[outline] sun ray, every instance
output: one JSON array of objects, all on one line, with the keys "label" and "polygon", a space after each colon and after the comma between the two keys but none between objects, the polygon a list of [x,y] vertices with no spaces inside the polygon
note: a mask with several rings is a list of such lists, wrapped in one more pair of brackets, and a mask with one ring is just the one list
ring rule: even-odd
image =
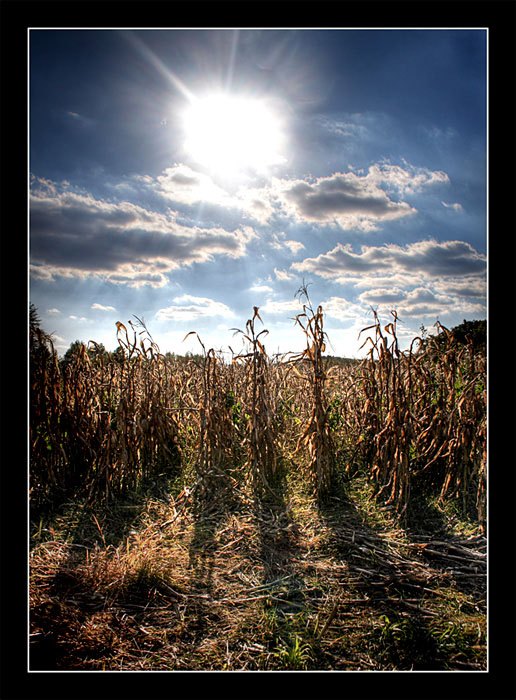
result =
[{"label": "sun ray", "polygon": [[131,31],[119,31],[120,36],[127,40],[166,80],[172,84],[174,88],[178,91],[191,102],[195,100],[195,96],[178,76],[166,66],[154,52],[137,36]]}]

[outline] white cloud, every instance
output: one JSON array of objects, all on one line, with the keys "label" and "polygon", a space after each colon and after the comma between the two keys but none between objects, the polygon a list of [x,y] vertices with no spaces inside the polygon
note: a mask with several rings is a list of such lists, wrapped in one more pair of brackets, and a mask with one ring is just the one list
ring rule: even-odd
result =
[{"label": "white cloud", "polygon": [[395,309],[403,320],[414,318],[431,317],[437,317],[454,314],[460,309],[460,313],[471,313],[484,314],[486,310],[486,300],[480,295],[476,298],[469,298],[465,295],[461,294],[462,288],[452,281],[450,284],[446,279],[442,284],[430,287],[418,286],[411,289],[388,288],[374,288],[360,294],[359,299],[361,303],[366,304],[385,314]]},{"label": "white cloud", "polygon": [[116,311],[116,308],[112,306],[105,306],[98,303],[93,303],[91,307],[91,309],[93,309],[103,311]]},{"label": "white cloud", "polygon": [[406,298],[407,294],[406,292],[395,287],[390,288],[373,288],[362,293],[359,297],[360,301],[366,304],[372,305],[381,304],[394,304],[402,302]]},{"label": "white cloud", "polygon": [[270,243],[271,248],[275,249],[276,250],[282,250],[284,245],[284,241],[280,240],[281,237],[285,237],[284,233],[279,234],[273,233],[271,242]]},{"label": "white cloud", "polygon": [[261,285],[257,284],[249,288],[249,291],[253,292],[262,293],[271,293],[273,292],[273,288],[267,285]]},{"label": "white cloud", "polygon": [[397,191],[401,195],[413,194],[422,191],[423,187],[441,184],[448,184],[450,181],[449,177],[444,171],[432,171],[427,168],[413,166],[404,161],[404,167],[393,165],[387,162],[373,165],[369,168],[368,178],[373,182],[386,185],[389,190]]},{"label": "white cloud", "polygon": [[282,314],[299,313],[302,309],[302,303],[297,299],[287,301],[280,301],[268,300],[261,308],[264,312],[272,314]]},{"label": "white cloud", "polygon": [[[406,202],[391,197],[392,193],[400,197],[421,192],[425,187],[450,184],[449,176],[445,172],[412,165],[403,160],[403,167],[386,162],[371,165],[367,171],[350,169],[346,172],[336,172],[329,176],[315,178],[295,179],[272,178],[267,186],[256,191],[256,198],[268,211],[270,217],[274,212],[291,217],[299,221],[336,225],[347,230],[376,231],[382,222],[393,220],[416,214],[417,210]],[[274,238],[272,246],[285,245],[279,235]],[[293,242],[292,253],[300,250],[298,242]]]},{"label": "white cloud", "polygon": [[416,210],[405,202],[398,202],[391,200],[385,191],[379,187],[376,174],[360,176],[351,171],[346,173],[336,173],[328,177],[320,177],[311,182],[304,180],[282,181],[278,190],[278,195],[286,212],[300,221],[336,224],[345,229],[356,229],[364,231],[372,231],[377,229],[380,222],[396,219],[415,214]]},{"label": "white cloud", "polygon": [[58,309],[56,308],[52,308],[47,310],[47,313],[52,314],[59,314],[62,312]]},{"label": "white cloud", "polygon": [[[198,172],[183,164],[177,164],[167,169],[154,180],[145,181],[151,190],[172,201],[190,205],[202,202],[210,202],[226,209],[238,210],[262,224],[268,223],[275,214],[294,218],[299,221],[325,223],[347,229],[375,231],[382,222],[401,218],[415,214],[417,210],[406,202],[390,198],[392,193],[402,196],[419,192],[425,187],[437,184],[449,184],[449,176],[442,171],[432,171],[427,168],[413,166],[403,160],[403,167],[386,162],[371,165],[367,171],[355,171],[351,168],[346,172],[337,172],[329,176],[312,179],[284,179],[273,177],[263,187],[253,187],[248,184],[231,193],[218,185],[208,175]],[[271,245],[276,248],[287,246],[295,255],[304,245],[297,241],[284,241],[285,233],[274,235]]]},{"label": "white cloud", "polygon": [[269,186],[265,187],[251,187],[248,186],[239,188],[234,196],[228,203],[237,209],[241,210],[253,219],[262,224],[267,224],[270,220],[276,211],[274,190]]},{"label": "white cloud", "polygon": [[156,178],[156,191],[166,198],[179,203],[183,203],[191,205],[200,202],[212,202],[227,206],[232,203],[230,195],[223,189],[214,183],[210,177],[202,173],[198,172],[183,164],[177,164],[166,169],[161,175]]},{"label": "white cloud", "polygon": [[305,248],[304,244],[298,241],[292,240],[287,240],[284,231],[278,234],[273,232],[272,239],[270,245],[273,249],[278,250],[283,250],[286,248],[288,249],[295,255],[301,250]]},{"label": "white cloud", "polygon": [[274,268],[274,273],[276,277],[279,281],[288,281],[293,279],[293,275],[291,274],[287,271]]},{"label": "white cloud", "polygon": [[341,297],[334,296],[321,304],[324,314],[342,321],[349,320],[354,320],[362,317],[363,313],[361,309],[354,303]]},{"label": "white cloud", "polygon": [[205,317],[221,316],[226,317],[234,317],[234,314],[229,307],[222,303],[208,298],[203,298],[186,294],[173,299],[174,305],[158,310],[156,316],[159,320],[174,321],[190,321]]},{"label": "white cloud", "polygon": [[396,309],[402,317],[438,316],[449,309],[454,300],[450,296],[437,294],[425,287],[416,287],[405,294],[403,299],[396,305]]},{"label": "white cloud", "polygon": [[[256,221],[263,224],[267,223],[274,212],[274,198],[270,187],[241,186],[235,191],[229,191],[215,182],[213,178],[184,164],[177,163],[162,172],[156,179],[149,176],[133,176],[131,179],[152,192],[171,202],[191,206],[202,204],[207,204],[218,207],[222,210],[235,210]],[[120,183],[119,187],[132,188],[131,183]]]},{"label": "white cloud", "polygon": [[471,299],[475,303],[481,300],[485,300],[487,293],[487,284],[486,275],[480,276],[467,276],[460,278],[456,278],[441,280],[437,280],[433,283],[433,287],[437,292]]},{"label": "white cloud", "polygon": [[284,243],[285,246],[290,249],[293,254],[295,255],[301,250],[305,248],[304,244],[300,242],[293,240],[286,240]]}]

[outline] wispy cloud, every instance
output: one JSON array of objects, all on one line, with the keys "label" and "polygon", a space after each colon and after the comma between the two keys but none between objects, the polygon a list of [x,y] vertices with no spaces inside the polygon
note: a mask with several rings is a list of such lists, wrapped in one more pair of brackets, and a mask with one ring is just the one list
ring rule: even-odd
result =
[{"label": "wispy cloud", "polygon": [[388,190],[397,192],[402,196],[421,192],[425,187],[442,184],[443,185],[450,183],[450,179],[446,172],[440,171],[433,171],[425,167],[417,167],[403,160],[403,167],[386,162],[379,164],[372,165],[369,169],[367,177],[373,183],[385,185]]},{"label": "wispy cloud", "polygon": [[293,255],[297,255],[299,252],[305,248],[304,244],[298,241],[294,240],[287,240],[284,232],[279,233],[273,233],[272,238],[270,245],[273,249],[281,251],[288,249]]},{"label": "wispy cloud", "polygon": [[455,211],[458,212],[462,212],[463,210],[463,206],[459,203],[447,203],[443,201],[440,203],[446,208],[450,208]]},{"label": "wispy cloud", "polygon": [[86,127],[90,127],[96,124],[95,120],[89,117],[74,111],[70,110],[65,112],[66,116],[67,117],[75,122],[81,126]]},{"label": "wispy cloud", "polygon": [[421,125],[419,128],[420,133],[427,139],[440,146],[449,146],[450,142],[458,137],[457,131],[451,127],[440,128],[434,125],[430,126]]}]

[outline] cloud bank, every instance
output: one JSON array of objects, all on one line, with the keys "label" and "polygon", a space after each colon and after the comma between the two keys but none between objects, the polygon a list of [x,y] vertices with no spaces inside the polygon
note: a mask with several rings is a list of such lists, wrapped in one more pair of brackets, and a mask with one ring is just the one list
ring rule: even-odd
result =
[{"label": "cloud bank", "polygon": [[[475,250],[469,243],[462,241],[448,241],[440,242],[431,239],[402,246],[391,244],[379,246],[362,246],[360,252],[355,253],[349,244],[339,243],[329,252],[291,264],[291,270],[305,274],[314,274],[356,291],[363,290],[357,297],[358,304],[384,310],[396,309],[401,316],[418,318],[448,314],[460,308],[462,313],[485,315],[486,307],[486,257]],[[331,315],[336,302],[334,297],[326,310]],[[340,302],[339,310],[344,308]],[[342,317],[340,312],[335,316]]]},{"label": "cloud bank", "polygon": [[292,269],[299,272],[308,272],[340,282],[344,282],[356,278],[359,274],[374,275],[384,273],[394,275],[406,273],[420,275],[427,278],[457,277],[467,275],[479,275],[486,272],[486,257],[477,252],[469,243],[462,241],[449,241],[439,242],[433,239],[429,239],[402,246],[390,243],[380,246],[362,246],[360,253],[354,253],[349,244],[338,243],[331,251],[292,264]]},{"label": "cloud bank", "polygon": [[203,228],[199,226],[188,227],[177,222],[175,212],[158,213],[127,201],[113,202],[98,199],[87,193],[77,193],[55,183],[35,182],[30,201],[30,218],[32,275],[50,281],[59,276],[84,278],[92,275],[101,277],[109,282],[137,287],[143,285],[161,287],[167,283],[169,273],[182,267],[210,261],[219,256],[238,258],[245,254],[247,245],[255,235],[249,226],[241,226],[232,231],[219,227]]}]

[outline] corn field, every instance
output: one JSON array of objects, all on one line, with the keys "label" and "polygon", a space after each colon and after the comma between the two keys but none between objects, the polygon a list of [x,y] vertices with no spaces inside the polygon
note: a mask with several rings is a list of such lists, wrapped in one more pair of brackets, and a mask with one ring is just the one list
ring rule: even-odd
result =
[{"label": "corn field", "polygon": [[101,352],[95,341],[83,346],[68,363],[60,362],[49,338],[40,332],[38,347],[46,351],[30,353],[30,496],[33,509],[80,493],[92,502],[111,499],[155,475],[188,475],[207,508],[218,499],[274,491],[277,473],[299,471],[319,501],[329,497],[334,480],[365,473],[374,484],[376,498],[403,517],[414,489],[424,486],[445,499],[456,498],[465,509],[474,510],[481,525],[486,519],[486,457],[487,453],[486,354],[458,341],[441,325],[436,336],[415,337],[407,351],[399,351],[396,313],[385,326],[375,313],[364,346],[368,353],[362,361],[337,362],[325,359],[326,339],[322,307],[314,309],[304,288],[305,303],[294,324],[307,340],[304,352],[270,357],[263,342],[267,334],[257,306],[243,330],[234,329],[244,348],[229,359],[199,340],[199,356],[169,359],[162,354],[143,322],[116,325],[117,340],[122,351],[116,355]]}]

